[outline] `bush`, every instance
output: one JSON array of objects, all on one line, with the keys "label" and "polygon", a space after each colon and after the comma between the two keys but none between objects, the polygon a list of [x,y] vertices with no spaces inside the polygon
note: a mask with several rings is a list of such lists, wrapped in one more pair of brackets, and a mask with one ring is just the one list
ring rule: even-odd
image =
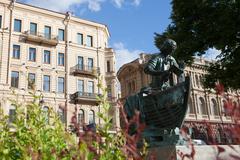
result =
[{"label": "bush", "polygon": [[[127,134],[127,130],[121,130],[112,135],[109,131],[112,126],[111,119],[113,118],[107,115],[111,106],[107,100],[106,89],[104,92],[98,99],[103,109],[103,112],[97,114],[105,123],[101,126],[97,126],[97,130],[95,131],[85,128],[85,132],[80,132],[79,125],[76,120],[76,113],[72,119],[72,132],[67,131],[56,113],[50,108],[47,112],[42,109],[40,101],[42,97],[32,94],[33,100],[27,104],[21,104],[18,102],[12,100],[12,104],[16,107],[16,114],[12,117],[3,114],[3,111],[0,112],[0,159],[4,160],[13,159],[31,159],[35,160],[42,159],[52,160],[59,159],[65,160],[76,159],[82,160],[93,159],[108,160],[112,159],[119,160],[124,160],[130,157],[133,159],[141,159],[144,155],[139,154],[136,147],[136,142],[138,135],[133,137],[132,137]],[[127,126],[129,125],[127,121]],[[11,123],[9,120],[10,117]]]}]

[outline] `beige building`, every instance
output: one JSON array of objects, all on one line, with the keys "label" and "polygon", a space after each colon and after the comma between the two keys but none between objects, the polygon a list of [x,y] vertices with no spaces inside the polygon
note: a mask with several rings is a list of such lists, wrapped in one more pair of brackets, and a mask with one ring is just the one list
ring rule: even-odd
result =
[{"label": "beige building", "polygon": [[[114,104],[116,100],[116,83],[115,60],[115,52],[110,48],[108,48],[109,31],[106,25],[78,18],[73,16],[68,12],[65,14],[52,11],[8,0],[0,0],[0,96],[0,104],[6,114],[13,114],[15,109],[8,100],[15,97],[11,94],[11,90],[15,90],[19,101],[25,103],[33,99],[29,93],[35,88],[38,95],[43,95],[42,103],[43,109],[47,110],[50,106],[61,115],[61,119],[68,125],[69,125],[76,106],[77,110],[78,120],[81,124],[101,123],[96,115],[101,109],[95,96],[102,93],[97,84],[102,81],[103,86],[108,87],[110,100]],[[118,112],[114,106],[112,112],[114,125],[118,125]]]},{"label": "beige building", "polygon": [[[210,61],[205,60],[201,58],[197,58],[191,67],[185,67],[185,75],[189,75],[191,78],[191,92],[189,102],[189,109],[185,121],[185,127],[188,127],[191,133],[193,138],[200,138],[206,141],[210,141],[210,138],[214,139],[217,143],[233,143],[235,137],[230,137],[232,136],[230,132],[224,132],[222,131],[231,128],[234,124],[232,117],[226,116],[225,117],[223,105],[227,98],[232,99],[235,106],[239,106],[240,98],[240,92],[236,92],[230,91],[226,93],[226,97],[218,96],[213,90],[211,93],[206,91],[203,86],[201,82],[203,77],[206,73],[205,66],[209,65]],[[122,100],[126,99],[128,96],[139,92],[142,87],[148,86],[151,81],[151,76],[145,74],[143,70],[144,68],[144,64],[151,58],[151,54],[140,54],[139,58],[133,61],[122,66],[119,70],[117,74],[119,80],[121,85]],[[213,137],[209,137],[208,132],[204,121],[209,123],[209,124],[213,129],[214,133]]]}]

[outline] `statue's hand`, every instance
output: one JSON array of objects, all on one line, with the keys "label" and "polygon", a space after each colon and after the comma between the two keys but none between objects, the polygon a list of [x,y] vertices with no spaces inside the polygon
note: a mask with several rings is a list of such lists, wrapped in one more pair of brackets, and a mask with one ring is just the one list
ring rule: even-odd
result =
[{"label": "statue's hand", "polygon": [[162,78],[164,82],[168,80],[169,79],[170,71],[171,70],[166,70],[168,71],[164,71],[162,75]]}]

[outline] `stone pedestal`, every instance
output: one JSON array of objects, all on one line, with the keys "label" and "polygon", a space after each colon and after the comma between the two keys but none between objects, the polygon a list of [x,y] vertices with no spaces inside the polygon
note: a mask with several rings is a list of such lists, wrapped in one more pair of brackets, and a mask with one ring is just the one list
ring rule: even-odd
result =
[{"label": "stone pedestal", "polygon": [[174,160],[178,159],[176,157],[176,147],[175,145],[171,145],[169,146],[163,146],[159,147],[149,148],[149,152],[147,158],[145,159],[150,160]]}]

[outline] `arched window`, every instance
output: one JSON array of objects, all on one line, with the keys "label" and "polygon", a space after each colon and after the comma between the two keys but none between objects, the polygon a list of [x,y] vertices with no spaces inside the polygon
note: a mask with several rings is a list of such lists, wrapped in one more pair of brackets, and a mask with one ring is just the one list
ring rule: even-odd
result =
[{"label": "arched window", "polygon": [[43,109],[43,114],[45,118],[47,124],[48,122],[49,124],[49,107],[48,106],[44,106]]},{"label": "arched window", "polygon": [[95,114],[93,110],[90,110],[89,113],[89,124],[91,124],[95,123]]},{"label": "arched window", "polygon": [[195,75],[196,88],[197,86],[199,89],[199,79],[198,75]]},{"label": "arched window", "polygon": [[194,112],[193,106],[194,107],[192,103],[192,98],[190,96],[188,103],[188,109],[189,113],[193,114]]},{"label": "arched window", "polygon": [[16,106],[15,105],[11,105],[9,109],[9,123],[13,123],[15,121],[16,117]]},{"label": "arched window", "polygon": [[136,82],[132,81],[132,92],[135,92],[136,87],[135,89],[135,83]]},{"label": "arched window", "polygon": [[204,115],[208,114],[207,113],[205,102],[203,98],[201,96],[199,99],[199,113]]},{"label": "arched window", "polygon": [[58,110],[58,114],[59,118],[63,124],[64,122],[65,124],[65,114],[64,109],[60,108]]},{"label": "arched window", "polygon": [[78,122],[80,126],[81,124],[81,127],[84,123],[84,118],[85,120],[84,114],[84,110],[80,109],[78,115]]},{"label": "arched window", "polygon": [[214,115],[219,115],[218,108],[217,104],[215,99],[211,99],[211,114]]},{"label": "arched window", "polygon": [[226,106],[227,102],[226,100],[222,100],[222,114],[226,116],[226,112],[227,110],[225,108],[225,104]]},{"label": "arched window", "polygon": [[238,106],[236,101],[233,102],[233,107],[235,108],[239,107]]}]

